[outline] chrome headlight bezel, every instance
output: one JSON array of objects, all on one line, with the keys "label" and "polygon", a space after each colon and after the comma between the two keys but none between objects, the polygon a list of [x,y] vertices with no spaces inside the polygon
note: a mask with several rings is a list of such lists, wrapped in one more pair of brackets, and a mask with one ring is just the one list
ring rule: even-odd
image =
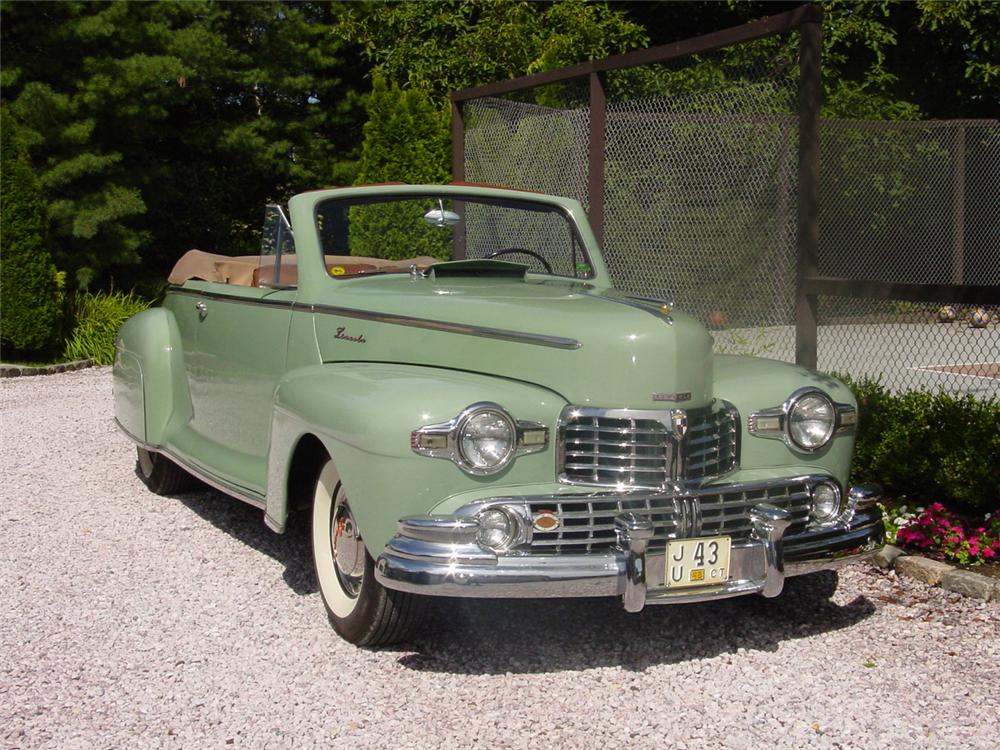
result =
[{"label": "chrome headlight bezel", "polygon": [[[750,414],[747,423],[748,433],[757,437],[782,440],[790,448],[799,452],[810,454],[821,450],[828,446],[835,436],[852,432],[857,422],[857,408],[852,404],[835,402],[827,393],[816,387],[804,387],[793,392],[782,405],[757,411]],[[793,411],[805,398],[822,398],[831,405],[833,417],[830,429],[822,442],[814,446],[805,445],[796,440],[792,432],[791,424]]]},{"label": "chrome headlight bezel", "polygon": [[[455,427],[455,443],[456,457],[460,465],[467,473],[487,476],[503,470],[514,458],[517,446],[517,430],[516,425],[512,417],[500,407],[484,406],[467,410]],[[479,418],[490,415],[494,420],[503,426],[506,432],[507,447],[494,463],[478,463],[469,456],[466,446],[466,433],[472,423]]]},{"label": "chrome headlight bezel", "polygon": [[[411,449],[418,454],[431,457],[448,459],[472,476],[489,476],[503,472],[518,456],[544,451],[548,445],[548,427],[538,422],[514,419],[506,409],[494,402],[477,402],[468,407],[455,417],[447,422],[422,426],[411,432]],[[475,417],[492,413],[508,427],[511,437],[511,446],[498,463],[488,466],[479,466],[467,456],[462,446],[462,433]]]},{"label": "chrome headlight bezel", "polygon": [[[800,394],[791,400],[787,410],[786,431],[790,440],[801,450],[809,452],[817,451],[827,445],[832,439],[835,433],[837,425],[837,410],[832,400],[824,392],[814,390]],[[819,407],[828,410],[829,419],[812,419],[824,427],[821,438],[812,444],[804,440],[800,431],[797,435],[796,424],[797,413],[806,407],[811,402],[819,402]]]}]

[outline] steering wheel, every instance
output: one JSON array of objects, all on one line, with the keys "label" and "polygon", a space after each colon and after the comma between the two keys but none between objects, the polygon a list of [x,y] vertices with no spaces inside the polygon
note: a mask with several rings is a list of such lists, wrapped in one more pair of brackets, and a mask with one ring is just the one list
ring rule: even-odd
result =
[{"label": "steering wheel", "polygon": [[539,261],[549,275],[553,274],[552,268],[546,260],[536,252],[521,248],[507,248],[495,252],[487,256],[487,260],[510,254],[522,254],[527,255]]}]

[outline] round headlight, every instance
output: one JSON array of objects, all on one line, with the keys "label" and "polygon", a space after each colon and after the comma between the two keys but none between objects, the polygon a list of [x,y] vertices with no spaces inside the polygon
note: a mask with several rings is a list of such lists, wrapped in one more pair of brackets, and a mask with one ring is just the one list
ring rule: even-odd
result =
[{"label": "round headlight", "polygon": [[812,493],[813,503],[812,518],[821,523],[827,522],[837,517],[841,511],[841,494],[839,489],[836,485],[826,482],[821,482],[814,487]]},{"label": "round headlight", "polygon": [[516,429],[512,420],[507,414],[497,409],[486,408],[470,413],[459,426],[457,444],[460,455],[467,469],[478,474],[490,474],[499,471],[507,465],[514,455],[516,444]]},{"label": "round headlight", "polygon": [[507,511],[497,508],[492,508],[480,512],[477,518],[479,526],[477,533],[477,540],[480,545],[494,551],[504,551],[512,544],[518,533],[518,527],[516,521]]},{"label": "round headlight", "polygon": [[789,436],[796,446],[809,451],[815,450],[827,444],[833,435],[836,424],[836,411],[831,401],[821,393],[811,392],[800,397],[795,401],[788,414],[788,426]]}]

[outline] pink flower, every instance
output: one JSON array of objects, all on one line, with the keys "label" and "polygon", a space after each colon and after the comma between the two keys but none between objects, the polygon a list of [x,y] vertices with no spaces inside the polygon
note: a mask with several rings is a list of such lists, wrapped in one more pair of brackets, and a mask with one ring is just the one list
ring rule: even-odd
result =
[{"label": "pink flower", "polygon": [[993,548],[987,548],[982,551],[982,557],[986,559],[991,559],[997,555]]}]

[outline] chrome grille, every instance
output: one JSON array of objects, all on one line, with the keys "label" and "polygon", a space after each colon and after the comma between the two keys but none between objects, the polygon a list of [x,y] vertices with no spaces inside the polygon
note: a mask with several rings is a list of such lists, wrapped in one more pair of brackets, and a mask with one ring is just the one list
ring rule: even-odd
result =
[{"label": "chrome grille", "polygon": [[569,483],[658,488],[678,479],[691,480],[720,475],[734,468],[738,462],[739,415],[731,405],[725,404],[720,408],[710,407],[683,412],[687,419],[687,432],[682,441],[675,439],[671,425],[671,414],[681,411],[639,412],[571,407],[567,409],[560,427],[559,475]]},{"label": "chrome grille", "polygon": [[556,495],[545,498],[531,498],[529,504],[532,517],[542,511],[552,512],[559,518],[560,526],[552,532],[535,531],[530,546],[533,553],[583,553],[604,550],[616,544],[614,518],[621,513],[627,511],[650,519],[655,526],[651,549],[662,549],[668,539],[701,536],[727,535],[738,541],[747,540],[751,529],[750,512],[754,505],[764,502],[789,511],[792,519],[791,533],[805,527],[811,504],[808,478],[778,483],[707,488],[677,494],[638,492],[621,494],[599,493],[584,495]]}]

